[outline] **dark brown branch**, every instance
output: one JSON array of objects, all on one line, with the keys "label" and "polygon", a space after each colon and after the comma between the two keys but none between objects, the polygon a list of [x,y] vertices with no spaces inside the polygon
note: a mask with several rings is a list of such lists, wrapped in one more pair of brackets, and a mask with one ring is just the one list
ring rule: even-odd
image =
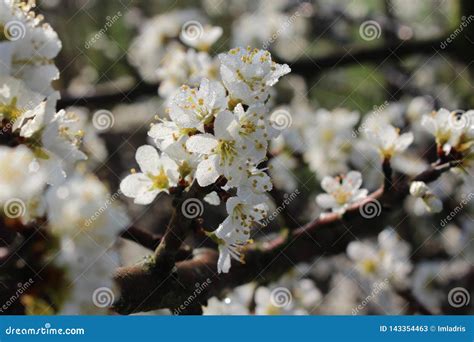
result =
[{"label": "dark brown branch", "polygon": [[[243,252],[246,264],[234,263],[230,273],[217,275],[216,270],[218,254],[215,250],[205,250],[190,260],[178,262],[172,270],[162,270],[158,267],[147,267],[137,266],[120,268],[116,274],[115,279],[121,291],[121,296],[115,304],[115,310],[122,314],[165,308],[177,308],[194,292],[196,284],[202,284],[209,278],[212,284],[194,300],[204,306],[210,296],[219,295],[225,288],[232,288],[255,280],[264,281],[276,280],[296,264],[320,256],[327,256],[344,252],[348,244],[356,238],[362,238],[378,234],[385,226],[393,213],[386,209],[404,199],[408,194],[409,182],[405,180],[403,184],[393,184],[391,192],[385,193],[382,188],[373,193],[365,200],[349,209],[342,218],[336,214],[329,214],[315,220],[293,231],[286,236],[281,236],[269,242],[260,245],[256,244]],[[443,172],[447,171],[449,167],[434,165],[414,179],[434,180]],[[364,206],[371,201],[377,201],[383,205],[383,209],[371,218],[362,215]]]},{"label": "dark brown branch", "polygon": [[[422,54],[433,54],[440,49],[440,45],[445,36],[431,39],[419,41],[390,42],[373,48],[359,47],[345,50],[341,52],[336,52],[323,57],[301,60],[290,64],[292,71],[297,74],[313,76],[316,73],[330,70],[334,68],[354,64],[359,64],[370,63],[379,64],[388,60],[403,58],[411,55]],[[449,52],[452,50],[445,50],[444,51]]]},{"label": "dark brown branch", "polygon": [[[163,235],[158,234],[154,234],[134,226],[131,226],[126,230],[119,236],[125,239],[136,243],[150,250],[155,251],[159,245]],[[175,258],[179,261],[185,260],[191,257],[192,253],[191,246],[183,245],[177,252]]]},{"label": "dark brown branch", "polygon": [[389,191],[392,185],[392,177],[393,171],[391,166],[390,159],[386,158],[383,160],[382,167],[382,168],[384,176],[384,187],[385,191]]},{"label": "dark brown branch", "polygon": [[159,84],[148,84],[143,81],[138,81],[138,84],[129,89],[125,89],[122,91],[117,92],[115,91],[89,94],[81,97],[78,97],[70,95],[66,92],[61,92],[61,98],[57,104],[57,109],[63,109],[70,106],[80,106],[96,108],[119,104],[122,103],[131,103],[144,96],[157,95]]},{"label": "dark brown branch", "polygon": [[[305,77],[313,77],[319,72],[354,64],[362,63],[370,63],[379,64],[386,60],[396,59],[418,54],[431,54],[440,49],[440,44],[445,40],[444,36],[427,40],[419,41],[389,42],[376,47],[357,47],[335,52],[322,57],[309,58],[303,59],[293,62],[287,62],[291,67],[293,73],[299,74]],[[103,107],[111,104],[122,103],[130,103],[143,96],[152,95],[156,95],[159,84],[148,84],[143,81],[139,81],[139,84],[130,89],[126,89],[121,92],[98,93],[80,97],[69,96],[66,92],[62,92],[62,97],[58,102],[58,110],[71,106]],[[456,45],[450,45],[443,51],[448,52]]]},{"label": "dark brown branch", "polygon": [[154,251],[158,246],[161,240],[162,236],[158,234],[154,234],[134,226],[131,226],[121,233],[120,237],[134,242],[146,248]]}]

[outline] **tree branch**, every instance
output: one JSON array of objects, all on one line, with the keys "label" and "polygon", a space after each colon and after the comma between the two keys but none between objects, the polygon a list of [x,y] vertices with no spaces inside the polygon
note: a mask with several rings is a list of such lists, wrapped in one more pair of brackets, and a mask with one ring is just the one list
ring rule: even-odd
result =
[{"label": "tree branch", "polygon": [[158,234],[154,234],[139,228],[135,226],[131,226],[121,233],[120,237],[131,241],[137,243],[142,246],[146,248],[151,250],[155,250],[158,246],[161,240],[162,236]]},{"label": "tree branch", "polygon": [[[215,274],[218,254],[215,250],[207,249],[195,255],[193,259],[176,263],[172,270],[167,269],[163,270],[156,266],[150,267],[137,266],[120,268],[116,273],[115,280],[120,290],[120,296],[113,308],[122,314],[166,308],[174,309],[181,306],[193,292],[197,284],[201,284],[210,279],[211,285],[194,298],[193,306],[197,303],[204,305],[211,296],[218,295],[225,289],[234,287],[256,280],[269,281],[277,279],[296,264],[320,256],[327,256],[344,252],[351,241],[377,234],[387,225],[387,221],[393,213],[387,209],[405,198],[409,193],[409,181],[405,180],[402,184],[392,184],[391,191],[384,193],[383,187],[371,194],[363,201],[349,208],[342,217],[334,213],[325,215],[285,235],[280,236],[272,241],[254,245],[243,251],[245,264],[234,263],[230,272],[226,274]],[[434,165],[414,179],[421,180],[434,180],[455,164]],[[364,206],[373,201],[377,201],[383,205],[380,211],[370,219],[363,211]]]},{"label": "tree branch", "polygon": [[[430,54],[440,49],[440,45],[445,39],[444,35],[431,39],[418,41],[388,42],[375,47],[357,47],[335,52],[322,57],[308,58],[301,59],[294,62],[285,62],[290,65],[292,72],[301,75],[306,78],[313,77],[318,73],[353,64],[364,63],[372,63],[379,64],[387,60],[396,59],[418,54]],[[83,97],[75,97],[63,92],[60,100],[57,105],[58,109],[63,109],[69,106],[101,107],[116,103],[130,103],[143,96],[152,95],[156,95],[160,83],[148,84],[140,80],[136,86],[119,92],[111,92],[91,94]],[[455,46],[454,44],[446,46],[445,52],[450,52]],[[279,61],[282,63],[286,61]]]}]

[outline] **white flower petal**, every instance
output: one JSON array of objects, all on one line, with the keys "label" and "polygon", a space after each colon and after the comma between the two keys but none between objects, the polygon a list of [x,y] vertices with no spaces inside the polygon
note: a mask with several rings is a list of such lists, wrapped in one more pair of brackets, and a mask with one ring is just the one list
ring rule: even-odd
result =
[{"label": "white flower petal", "polygon": [[215,136],[219,139],[229,140],[233,140],[233,136],[235,136],[234,132],[238,129],[238,124],[235,119],[235,115],[229,111],[225,110],[227,111],[220,112],[216,117],[214,124],[214,128]]},{"label": "white flower petal", "polygon": [[217,147],[217,139],[213,135],[209,134],[198,134],[193,136],[192,136],[187,140],[186,145],[187,149],[191,152],[203,154],[210,154],[213,149]]},{"label": "white flower petal", "polygon": [[321,194],[316,197],[316,201],[319,206],[324,209],[327,209],[332,208],[338,205],[334,197],[328,194]]},{"label": "white flower petal", "polygon": [[154,174],[158,171],[161,165],[160,158],[158,152],[155,148],[150,145],[143,145],[138,148],[136,152],[136,160],[139,165],[141,170],[145,173],[150,173]]},{"label": "white flower petal", "polygon": [[341,185],[338,179],[333,177],[325,176],[322,181],[321,184],[322,189],[328,193],[332,193],[338,189]]},{"label": "white flower petal", "polygon": [[213,191],[212,192],[208,194],[204,197],[204,201],[205,201],[211,205],[216,206],[218,206],[220,203],[220,198],[217,192]]},{"label": "white flower petal", "polygon": [[231,257],[228,248],[224,246],[219,246],[219,256],[217,265],[218,269],[218,273],[228,273],[230,269],[231,265]]},{"label": "white flower petal", "polygon": [[151,180],[142,173],[137,173],[127,176],[120,184],[120,189],[123,194],[128,197],[134,198],[134,202],[138,204],[147,204],[151,203],[156,196],[156,192],[150,192],[149,190],[152,186]]},{"label": "white flower petal", "polygon": [[356,171],[351,171],[344,177],[343,182],[343,186],[344,188],[355,189],[359,189],[362,184],[362,176],[360,172]]},{"label": "white flower petal", "polygon": [[413,142],[414,138],[413,133],[409,132],[401,135],[400,136],[396,141],[395,148],[398,151],[403,151]]},{"label": "white flower petal", "polygon": [[195,176],[200,186],[206,186],[214,183],[220,175],[216,168],[216,156],[210,156],[209,158],[204,160],[200,162],[197,168]]}]

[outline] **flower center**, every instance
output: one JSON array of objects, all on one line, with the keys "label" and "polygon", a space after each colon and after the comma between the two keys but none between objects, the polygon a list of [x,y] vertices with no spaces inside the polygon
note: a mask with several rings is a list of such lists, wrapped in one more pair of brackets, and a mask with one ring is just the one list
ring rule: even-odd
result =
[{"label": "flower center", "polygon": [[220,155],[222,163],[226,163],[230,164],[233,162],[234,158],[237,154],[237,153],[235,145],[235,141],[231,140],[219,140],[217,148],[217,154]]},{"label": "flower center", "polygon": [[347,202],[350,197],[350,193],[343,191],[335,191],[337,192],[333,193],[333,196],[338,204],[343,204],[347,203]]},{"label": "flower center", "polygon": [[334,131],[330,130],[325,130],[322,135],[322,137],[323,141],[327,142],[331,142],[334,138],[335,134],[334,135]]},{"label": "flower center", "polygon": [[153,185],[152,186],[153,189],[167,189],[169,186],[169,180],[163,168],[161,168],[158,174],[159,175],[149,175],[149,177],[152,181]]},{"label": "flower center", "polygon": [[2,113],[7,119],[11,120],[15,120],[19,117],[20,117],[23,112],[22,110],[17,107],[17,98],[15,97],[14,96],[9,104],[4,103],[0,103],[0,113]]},{"label": "flower center", "polygon": [[248,120],[244,120],[241,122],[241,126],[240,133],[243,135],[249,135],[255,132],[256,132],[256,125],[252,122]]},{"label": "flower center", "polygon": [[191,165],[186,161],[183,161],[178,167],[178,171],[181,176],[182,177],[184,178],[191,173],[193,169]]},{"label": "flower center", "polygon": [[364,271],[365,272],[369,274],[375,273],[377,267],[376,263],[372,260],[368,259],[370,260],[364,260],[362,263],[362,267]]}]

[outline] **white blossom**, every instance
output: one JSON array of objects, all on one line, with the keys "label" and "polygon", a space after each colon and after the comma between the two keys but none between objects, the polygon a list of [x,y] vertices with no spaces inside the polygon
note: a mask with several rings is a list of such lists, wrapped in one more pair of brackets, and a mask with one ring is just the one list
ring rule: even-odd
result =
[{"label": "white blossom", "polygon": [[177,44],[171,44],[166,48],[166,53],[161,62],[160,66],[156,71],[157,78],[160,82],[159,95],[164,98],[168,98],[183,84],[194,87],[199,85],[202,79],[206,78],[211,80],[215,80],[218,73],[218,62],[216,58],[211,58],[207,52],[197,52],[192,49],[185,50],[182,46]]},{"label": "white blossom", "polygon": [[323,109],[319,109],[314,113],[306,114],[307,118],[300,124],[305,144],[304,157],[310,168],[317,173],[318,178],[336,173],[347,172],[347,160],[351,151],[354,139],[352,135],[354,126],[358,122],[360,117],[359,113],[350,111],[343,109],[337,109],[330,111]]},{"label": "white blossom", "polygon": [[270,87],[276,84],[280,77],[292,71],[287,64],[280,65],[272,61],[270,53],[263,50],[253,49],[249,48],[236,48],[232,49],[226,54],[219,55],[221,66],[221,74],[223,83],[229,92],[231,97],[236,103],[241,102],[248,105],[259,102],[263,102],[267,100]]},{"label": "white blossom", "polygon": [[427,211],[433,213],[438,213],[442,211],[443,205],[442,201],[434,194],[430,190],[428,186],[424,182],[416,181],[411,183],[410,188],[410,194],[413,196],[421,199]]},{"label": "white blossom", "polygon": [[470,150],[474,143],[474,111],[470,110],[466,112],[458,111],[449,112],[449,111],[443,108],[436,112],[423,116],[422,124],[428,132],[435,136],[437,144],[443,148],[444,152],[450,153],[451,148],[455,148],[459,152],[465,152]]},{"label": "white blossom", "polygon": [[319,206],[325,209],[329,209],[342,215],[349,206],[367,197],[368,191],[365,189],[360,189],[362,182],[362,175],[356,171],[350,171],[347,175],[339,177],[331,177],[327,176],[322,179],[321,186],[327,193],[318,195],[316,199]]},{"label": "white blossom", "polygon": [[19,199],[23,201],[27,201],[32,199],[41,193],[45,186],[46,176],[45,171],[31,166],[36,162],[34,154],[26,147],[21,145],[14,148],[4,146],[0,146],[0,165],[2,165],[0,169],[0,206],[3,206],[8,200]]},{"label": "white blossom", "polygon": [[123,179],[120,185],[121,190],[125,196],[133,198],[135,203],[140,204],[148,204],[152,202],[160,192],[168,192],[169,188],[176,185],[179,178],[178,166],[166,154],[159,155],[158,151],[153,147],[149,145],[145,145],[138,148],[136,154],[136,159],[142,172],[135,172]]},{"label": "white blossom", "polygon": [[239,261],[242,261],[240,253],[241,248],[249,242],[251,228],[266,217],[267,207],[264,203],[257,203],[248,198],[244,199],[240,197],[230,197],[226,203],[226,208],[229,216],[224,221],[215,232],[215,237],[218,243],[219,249],[218,272],[228,273],[230,267],[232,258]]},{"label": "white blossom", "polygon": [[170,117],[180,128],[197,128],[204,133],[204,125],[211,123],[217,114],[226,109],[227,105],[225,90],[223,86],[218,82],[202,79],[199,89],[183,86],[171,100],[171,106],[169,110]]},{"label": "white blossom", "polygon": [[170,11],[165,14],[156,16],[144,22],[141,28],[138,37],[133,40],[128,51],[128,59],[132,65],[136,67],[143,79],[149,82],[159,81],[159,77],[156,72],[161,66],[161,62],[165,55],[167,50],[167,44],[170,40],[178,38],[183,26],[187,21],[194,20],[203,23],[204,21],[202,17],[196,9],[185,9],[183,10]]},{"label": "white blossom", "polygon": [[354,241],[349,244],[347,248],[347,253],[350,259],[354,261],[359,272],[367,277],[383,280],[388,279],[399,284],[405,284],[411,271],[412,267],[410,260],[410,249],[408,244],[399,238],[395,231],[391,228],[387,228],[378,235],[378,241],[377,245],[370,242],[366,242]]},{"label": "white blossom", "polygon": [[404,151],[412,143],[414,138],[411,132],[399,135],[399,130],[391,125],[386,124],[388,125],[384,125],[378,129],[373,130],[369,128],[366,133],[370,143],[376,148],[384,159],[391,159],[394,155]]},{"label": "white blossom", "polygon": [[208,133],[191,136],[186,142],[186,146],[189,151],[203,155],[203,159],[199,164],[196,171],[196,179],[201,186],[206,186],[215,182],[220,175],[225,176],[230,182],[237,183],[245,176],[246,169],[243,165],[247,158],[245,158],[247,152],[238,134],[238,127],[234,114],[228,111],[223,111],[218,114],[214,122],[214,136]]},{"label": "white blossom", "polygon": [[59,186],[49,188],[46,194],[48,223],[50,229],[59,239],[59,255],[54,259],[55,265],[67,268],[68,294],[67,302],[61,308],[60,313],[65,314],[95,314],[99,312],[106,313],[106,309],[100,310],[96,307],[92,299],[96,289],[106,287],[111,291],[116,291],[112,279],[114,270],[120,265],[117,253],[113,246],[120,231],[124,230],[129,225],[129,218],[116,200],[116,195],[111,196],[105,187],[94,175],[76,173],[69,176],[67,180]]},{"label": "white blossom", "polygon": [[[55,31],[47,24],[42,22],[42,16],[35,16],[34,12],[30,10],[34,7],[33,2],[29,2],[20,6],[18,2],[1,0],[0,3],[0,26],[5,36],[6,41],[0,42],[2,45],[1,49],[3,53],[0,60],[3,67],[0,70],[0,74],[8,74],[24,81],[30,89],[45,96],[51,95],[54,91],[51,85],[51,81],[57,79],[59,75],[59,71],[52,61],[58,54],[62,46],[60,41]],[[13,27],[9,33],[7,23],[17,23],[17,32]]]}]

